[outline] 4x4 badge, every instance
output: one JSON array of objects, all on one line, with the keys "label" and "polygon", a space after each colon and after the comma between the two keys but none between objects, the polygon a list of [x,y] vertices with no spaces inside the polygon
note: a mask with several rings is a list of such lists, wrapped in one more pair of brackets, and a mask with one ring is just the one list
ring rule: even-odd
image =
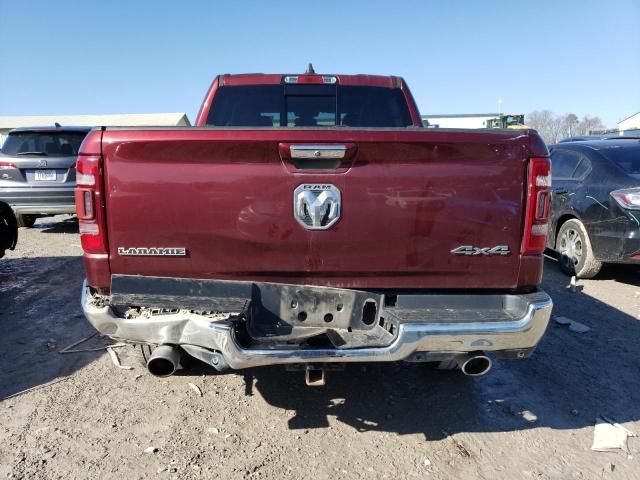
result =
[{"label": "4x4 badge", "polygon": [[471,256],[490,255],[507,255],[511,253],[507,245],[500,245],[493,247],[477,247],[465,245],[453,249],[450,253],[457,255],[467,255]]}]

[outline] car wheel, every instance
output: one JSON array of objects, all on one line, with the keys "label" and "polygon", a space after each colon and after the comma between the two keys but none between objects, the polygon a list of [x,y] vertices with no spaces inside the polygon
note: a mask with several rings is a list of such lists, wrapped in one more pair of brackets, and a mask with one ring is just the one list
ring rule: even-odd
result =
[{"label": "car wheel", "polygon": [[33,227],[37,218],[35,215],[17,215],[17,219],[18,227],[24,227],[29,228]]},{"label": "car wheel", "polygon": [[563,272],[570,276],[574,275],[579,278],[593,278],[600,270],[603,264],[595,258],[588,235],[584,226],[581,222],[575,219],[572,219],[565,222],[560,229],[556,241],[556,250],[559,255],[560,266]]}]

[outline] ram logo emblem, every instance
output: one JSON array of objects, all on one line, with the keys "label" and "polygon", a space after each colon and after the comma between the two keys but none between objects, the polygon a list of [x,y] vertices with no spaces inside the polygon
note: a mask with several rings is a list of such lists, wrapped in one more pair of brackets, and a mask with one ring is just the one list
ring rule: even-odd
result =
[{"label": "ram logo emblem", "polygon": [[293,208],[294,206],[294,216],[298,222],[305,228],[311,230],[326,230],[336,223],[340,219],[341,205],[341,194],[338,188],[330,184],[301,184],[294,191]]}]

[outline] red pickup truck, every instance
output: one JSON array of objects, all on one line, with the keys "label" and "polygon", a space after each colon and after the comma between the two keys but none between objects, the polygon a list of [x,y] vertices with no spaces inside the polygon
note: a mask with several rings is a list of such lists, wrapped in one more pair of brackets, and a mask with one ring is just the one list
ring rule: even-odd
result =
[{"label": "red pickup truck", "polygon": [[250,74],[217,76],[205,98],[194,128],[95,128],[83,142],[77,165],[76,201],[87,277],[81,300],[85,315],[98,331],[119,340],[155,347],[147,365],[152,374],[164,376],[173,373],[184,355],[194,356],[220,370],[279,364],[305,366],[309,383],[321,383],[327,363],[400,361],[431,362],[459,366],[466,375],[482,375],[491,368],[491,358],[525,358],[531,354],[547,327],[553,302],[540,288],[549,204],[550,166],[547,149],[535,130],[463,130],[425,129],[407,84],[399,77],[363,75],[320,75],[309,72],[299,75]]}]

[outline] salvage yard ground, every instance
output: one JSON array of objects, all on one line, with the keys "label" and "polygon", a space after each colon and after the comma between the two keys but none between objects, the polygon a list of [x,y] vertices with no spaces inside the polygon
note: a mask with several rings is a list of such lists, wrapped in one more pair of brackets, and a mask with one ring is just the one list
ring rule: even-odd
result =
[{"label": "salvage yard ground", "polygon": [[[18,247],[0,263],[0,478],[173,478],[350,479],[354,478],[557,479],[640,479],[640,438],[628,438],[629,451],[592,452],[595,417],[604,415],[640,435],[640,271],[636,268],[618,267],[605,269],[599,279],[579,282],[574,293],[552,259],[546,261],[544,286],[555,301],[554,315],[579,323],[576,331],[565,320],[553,321],[538,350],[530,360],[497,362],[489,375],[473,379],[454,372],[440,372],[420,364],[354,365],[328,375],[326,388],[306,388],[302,372],[285,372],[280,366],[222,374],[200,365],[165,380],[148,375],[131,346],[116,349],[121,363],[134,369],[117,369],[106,351],[60,354],[61,349],[94,333],[81,314],[79,300],[83,271],[77,223],[65,216],[39,220],[34,230],[21,229]],[[78,349],[110,343],[96,336]]]}]

